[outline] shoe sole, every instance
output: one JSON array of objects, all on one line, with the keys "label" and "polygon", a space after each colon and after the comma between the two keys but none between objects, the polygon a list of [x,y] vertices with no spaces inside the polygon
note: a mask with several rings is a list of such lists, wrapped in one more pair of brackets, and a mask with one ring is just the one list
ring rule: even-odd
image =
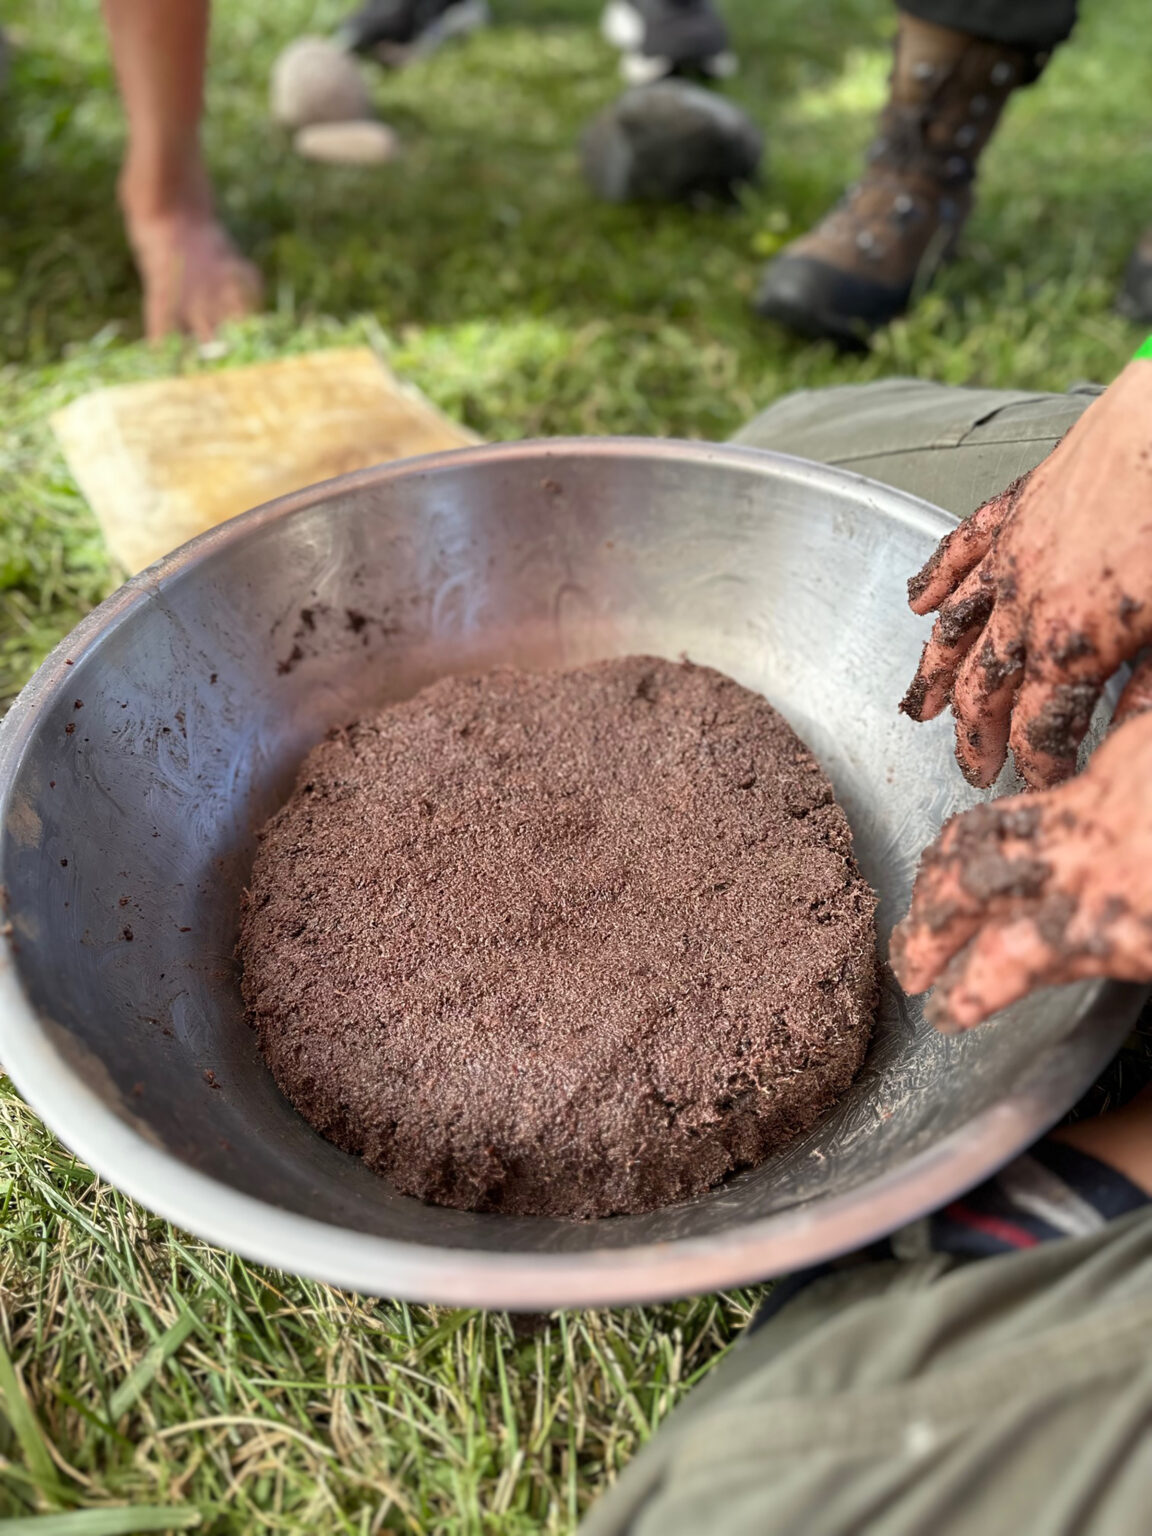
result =
[{"label": "shoe sole", "polygon": [[809,308],[796,307],[781,298],[773,297],[766,300],[755,300],[753,307],[761,318],[774,321],[795,334],[810,340],[832,341],[841,351],[865,352],[869,350],[869,334],[861,322],[855,324],[829,312],[814,312]]},{"label": "shoe sole", "polygon": [[622,54],[621,73],[626,82],[632,85],[650,84],[678,73],[698,74],[710,79],[729,79],[738,72],[738,59],[734,52],[726,51],[696,59],[678,60],[643,53],[644,31],[643,16],[626,0],[610,0],[601,15],[600,31],[605,40]]}]

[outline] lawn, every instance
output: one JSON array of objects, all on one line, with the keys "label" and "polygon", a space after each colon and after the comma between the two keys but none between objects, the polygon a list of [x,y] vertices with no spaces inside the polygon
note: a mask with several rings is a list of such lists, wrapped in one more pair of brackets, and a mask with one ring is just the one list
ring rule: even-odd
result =
[{"label": "lawn", "polygon": [[[1127,252],[1152,208],[1152,133],[1147,116],[1144,0],[1098,0],[1040,86],[1021,97],[988,157],[980,205],[961,258],[918,311],[859,358],[796,343],[748,317],[757,265],[823,209],[852,173],[882,93],[892,12],[884,0],[727,0],[747,66],[732,91],[767,128],[770,160],[764,181],[736,210],[637,210],[594,206],[580,183],[574,147],[580,124],[615,92],[612,59],[595,34],[593,0],[497,0],[495,29],[376,86],[382,113],[403,135],[405,158],[382,171],[339,171],[300,164],[266,120],[266,76],[279,46],[300,32],[328,29],[342,13],[330,0],[220,4],[210,94],[209,146],[228,219],[267,273],[269,313],[229,334],[222,358],[139,344],[134,281],[112,199],[122,131],[99,25],[89,0],[10,0],[4,12],[17,44],[0,130],[0,700],[17,690],[45,650],[119,580],[45,426],[49,411],[90,387],[366,339],[443,407],[489,438],[609,431],[723,437],[758,407],[790,389],[908,372],[958,383],[1054,388],[1114,375],[1139,338],[1110,311]],[[369,1301],[252,1266],[167,1227],[93,1178],[6,1089],[1,1099],[0,1516],[60,1510],[43,1532],[167,1529],[456,1533],[564,1531],[734,1337],[756,1301],[753,1293],[515,1323],[507,1317]]]}]

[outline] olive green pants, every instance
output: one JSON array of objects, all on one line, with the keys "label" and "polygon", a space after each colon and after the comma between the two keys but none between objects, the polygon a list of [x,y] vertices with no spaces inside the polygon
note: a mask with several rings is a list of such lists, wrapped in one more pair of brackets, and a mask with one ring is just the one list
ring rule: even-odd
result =
[{"label": "olive green pants", "polygon": [[[1145,1536],[1152,1528],[1152,1211],[1137,1211],[1091,1234],[973,1263],[942,1256],[865,1263],[818,1279],[742,1342],[670,1420],[588,1517],[582,1536]],[[1093,391],[1061,396],[960,390],[898,380],[790,396],[742,430],[737,441],[836,463],[934,500],[960,517],[1042,459],[1089,404]]]},{"label": "olive green pants", "polygon": [[910,492],[962,517],[1045,458],[1102,389],[1094,384],[1079,385],[1065,395],[986,389],[965,389],[897,377],[872,384],[843,386],[795,393],[776,402],[735,435],[736,442],[832,464]]}]

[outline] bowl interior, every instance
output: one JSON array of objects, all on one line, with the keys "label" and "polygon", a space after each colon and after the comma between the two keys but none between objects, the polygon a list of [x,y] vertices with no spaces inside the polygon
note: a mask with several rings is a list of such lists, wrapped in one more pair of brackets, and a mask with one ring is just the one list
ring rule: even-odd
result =
[{"label": "bowl interior", "polygon": [[[326,729],[444,674],[510,663],[539,669],[639,651],[709,663],[768,696],[820,756],[852,821],[860,865],[879,893],[882,940],[905,907],[919,853],[949,813],[978,799],[955,771],[947,722],[917,728],[895,711],[925,634],[904,604],[904,585],[949,522],[922,504],[857,478],[749,450],[612,442],[483,449],[350,477],[257,511],[201,539],[119,593],[51,658],[3,728],[1,873],[9,905],[20,1006],[5,1010],[0,1049],[24,1061],[31,1032],[51,1047],[53,1082],[78,1081],[133,1139],[144,1167],[149,1147],[269,1206],[348,1231],[452,1250],[580,1254],[720,1235],[779,1214],[866,1195],[912,1159],[944,1155],[956,1133],[1006,1100],[1035,1102],[1036,1130],[1071,1102],[1124,1027],[1117,1014],[1086,1054],[1081,1023],[1100,995],[1090,986],[1037,996],[973,1037],[942,1039],[888,980],[870,1059],[852,1091],[819,1127],[766,1164],[696,1202],[646,1215],[580,1225],[437,1210],[405,1197],[312,1132],[278,1093],[243,1018],[233,957],[238,902],[259,824],[285,797],[301,757]],[[164,1195],[103,1145],[98,1114],[61,1121],[46,1074],[26,1064],[17,1081],[77,1150],[163,1210]],[[210,1202],[181,1219],[212,1238]],[[324,1274],[323,1254],[298,1264]]]}]

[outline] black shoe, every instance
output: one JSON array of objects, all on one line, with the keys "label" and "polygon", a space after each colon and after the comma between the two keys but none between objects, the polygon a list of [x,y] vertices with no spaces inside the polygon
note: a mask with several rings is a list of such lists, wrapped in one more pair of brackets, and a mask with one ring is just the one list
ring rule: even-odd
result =
[{"label": "black shoe", "polygon": [[595,193],[610,202],[693,202],[706,199],[730,201],[740,185],[755,178],[764,146],[760,130],[738,107],[717,93],[684,79],[670,79],[631,89],[596,118],[583,135],[581,149],[584,172]]},{"label": "black shoe", "polygon": [[359,10],[346,20],[337,32],[337,40],[349,50],[391,65],[403,64],[414,57],[431,53],[444,42],[467,35],[488,24],[490,16],[487,0],[368,0]]},{"label": "black shoe", "polygon": [[730,48],[726,24],[708,0],[610,0],[602,15],[601,28],[604,38],[622,53],[622,73],[631,84],[647,84],[671,75],[684,75],[708,78],[727,78],[735,72],[738,62]]}]

